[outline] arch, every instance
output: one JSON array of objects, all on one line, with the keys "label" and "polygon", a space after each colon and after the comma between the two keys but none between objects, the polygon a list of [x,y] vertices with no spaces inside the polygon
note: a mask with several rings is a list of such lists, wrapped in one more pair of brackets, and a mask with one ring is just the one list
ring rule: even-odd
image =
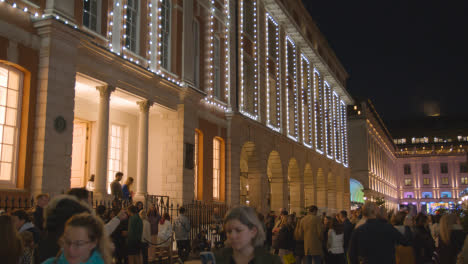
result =
[{"label": "arch", "polygon": [[240,193],[241,197],[240,198],[243,203],[259,209],[265,208],[266,205],[264,201],[266,197],[262,197],[267,193],[264,187],[266,180],[263,175],[258,156],[255,144],[252,142],[246,142],[242,147],[241,151],[240,160]]},{"label": "arch", "polygon": [[304,173],[304,203],[306,208],[310,206],[315,205],[316,201],[315,196],[315,187],[314,182],[312,169],[309,163],[308,162],[305,166]]},{"label": "arch", "polygon": [[288,165],[288,181],[289,197],[288,195],[289,201],[289,208],[290,212],[294,212],[298,215],[303,209],[303,191],[302,193],[303,188],[302,179],[300,176],[298,164],[296,158],[291,158]]},{"label": "arch", "polygon": [[327,176],[327,198],[328,198],[327,202],[327,206],[329,210],[332,209],[336,209],[337,207],[336,185],[337,181],[336,180],[336,176],[331,172],[329,172]]},{"label": "arch", "polygon": [[364,191],[363,193],[364,188],[362,184],[357,180],[351,178],[350,181],[350,198],[351,202],[358,203],[364,203]]},{"label": "arch", "polygon": [[327,205],[327,193],[326,195],[327,188],[326,190],[327,183],[326,181],[324,172],[322,168],[317,169],[317,180],[316,184],[317,194],[317,198],[316,202],[319,209],[326,209]]},{"label": "arch", "polygon": [[267,165],[267,173],[269,185],[269,203],[271,210],[278,210],[285,207],[285,197],[283,187],[284,189],[284,180],[282,170],[282,166],[280,156],[277,151],[272,151],[269,155]]}]

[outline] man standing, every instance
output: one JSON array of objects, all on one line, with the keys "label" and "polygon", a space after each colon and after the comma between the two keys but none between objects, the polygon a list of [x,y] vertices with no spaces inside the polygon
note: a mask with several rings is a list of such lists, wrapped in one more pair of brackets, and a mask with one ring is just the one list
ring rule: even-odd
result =
[{"label": "man standing", "polygon": [[182,261],[186,261],[189,255],[190,251],[190,242],[189,238],[190,232],[190,223],[189,219],[185,215],[185,208],[180,206],[179,211],[179,215],[175,221],[174,226],[175,238],[177,242],[177,246],[179,255],[181,257]]},{"label": "man standing", "polygon": [[49,199],[49,195],[45,193],[41,193],[43,194],[38,194],[36,197],[36,206],[33,213],[33,222],[36,227],[41,231],[45,230],[44,229],[44,216],[43,218],[44,212],[44,208],[48,205]]},{"label": "man standing", "polygon": [[347,251],[353,227],[352,223],[350,221],[347,217],[347,212],[344,210],[338,214],[339,221],[343,224],[344,238],[344,249],[346,253]]},{"label": "man standing", "polygon": [[349,260],[351,264],[368,263],[391,264],[395,264],[395,245],[400,244],[407,245],[408,241],[404,238],[402,234],[390,224],[377,219],[378,208],[375,203],[367,202],[362,209],[362,214],[367,220],[365,223],[355,229],[352,233],[348,252]]},{"label": "man standing", "polygon": [[122,187],[120,183],[121,179],[122,181],[123,173],[121,172],[117,172],[115,175],[115,179],[111,184],[111,193],[114,198],[115,199],[119,199],[120,201],[123,197]]},{"label": "man standing", "polygon": [[318,208],[315,206],[310,206],[308,215],[303,218],[301,222],[300,229],[304,236],[304,251],[306,258],[306,264],[320,264],[322,259],[322,227],[321,220],[319,216],[317,216]]}]

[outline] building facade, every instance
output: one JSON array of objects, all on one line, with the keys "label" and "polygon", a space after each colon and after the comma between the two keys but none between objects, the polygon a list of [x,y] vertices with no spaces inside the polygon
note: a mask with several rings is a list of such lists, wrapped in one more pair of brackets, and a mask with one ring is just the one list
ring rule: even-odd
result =
[{"label": "building facade", "polygon": [[95,198],[108,197],[110,183],[118,170],[135,179],[135,199],[141,199],[148,194],[168,195],[176,202],[186,202],[195,199],[233,204],[246,203],[265,211],[284,208],[297,212],[314,203],[324,210],[333,211],[349,207],[349,174],[346,106],[354,102],[345,89],[347,74],[300,1],[162,0],[66,0],[6,1],[0,2],[0,123],[2,127],[0,185],[3,195],[26,196],[42,192],[58,194],[72,187],[83,187],[91,175],[95,176]]},{"label": "building facade", "polygon": [[394,210],[398,209],[398,174],[396,166],[395,146],[392,138],[384,123],[378,114],[370,100],[357,100],[357,104],[349,107],[350,146],[351,186],[351,202],[357,206],[364,203],[365,200],[376,201],[382,197],[384,202],[387,209]]}]

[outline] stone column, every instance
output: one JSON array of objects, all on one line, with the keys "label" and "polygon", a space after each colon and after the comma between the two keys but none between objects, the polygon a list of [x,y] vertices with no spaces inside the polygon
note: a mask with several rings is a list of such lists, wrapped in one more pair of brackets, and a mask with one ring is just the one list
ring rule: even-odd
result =
[{"label": "stone column", "polygon": [[147,193],[148,159],[148,138],[149,116],[149,109],[153,103],[145,99],[144,101],[137,102],[140,111],[139,114],[139,121],[138,152],[138,165],[137,170],[136,191],[136,195],[135,200],[145,201],[144,200]]},{"label": "stone column", "polygon": [[111,93],[115,90],[115,87],[107,85],[96,87],[100,95],[98,115],[97,126],[97,138],[96,167],[94,200],[95,199],[99,200],[103,198],[107,195],[107,175],[108,153],[109,129],[109,109],[110,97]]}]

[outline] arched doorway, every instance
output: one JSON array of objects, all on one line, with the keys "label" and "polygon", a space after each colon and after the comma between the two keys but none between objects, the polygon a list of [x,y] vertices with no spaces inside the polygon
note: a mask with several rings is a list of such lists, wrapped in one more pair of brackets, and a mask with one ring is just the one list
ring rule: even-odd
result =
[{"label": "arched doorway", "polygon": [[[364,188],[362,184],[357,180],[351,178],[349,182],[350,182],[349,186],[350,194],[350,200],[352,204],[352,207],[364,204],[364,191],[363,193]],[[355,208],[350,208],[353,209]]]},{"label": "arched doorway", "polygon": [[326,185],[327,187],[327,183],[326,181],[324,172],[322,168],[317,169],[317,182],[316,186],[317,190],[317,206],[318,208],[323,210],[324,208],[326,211],[327,203],[327,193],[326,195],[327,190]]},{"label": "arched doorway", "polygon": [[303,209],[303,188],[302,179],[301,179],[297,162],[295,158],[291,158],[289,162],[288,169],[288,173],[289,195],[289,206],[290,212],[295,212],[298,216]]},{"label": "arched doorway", "polygon": [[313,175],[312,169],[309,163],[307,163],[305,167],[304,174],[304,196],[305,206],[306,208],[310,206],[315,205],[316,202],[315,197],[315,189]]},{"label": "arched doorway", "polygon": [[245,142],[241,150],[240,161],[240,182],[239,186],[240,190],[240,202],[244,204],[249,205],[256,208],[261,209],[265,206],[263,202],[264,198],[262,195],[264,193],[263,189],[263,181],[267,181],[263,177],[261,166],[260,166],[255,144],[252,142]]},{"label": "arched doorway", "polygon": [[271,210],[276,211],[277,214],[279,214],[278,210],[285,207],[284,197],[285,197],[283,188],[284,184],[284,179],[283,177],[281,161],[279,153],[276,151],[272,151],[269,156],[267,166],[267,172],[269,184],[269,203]]}]

